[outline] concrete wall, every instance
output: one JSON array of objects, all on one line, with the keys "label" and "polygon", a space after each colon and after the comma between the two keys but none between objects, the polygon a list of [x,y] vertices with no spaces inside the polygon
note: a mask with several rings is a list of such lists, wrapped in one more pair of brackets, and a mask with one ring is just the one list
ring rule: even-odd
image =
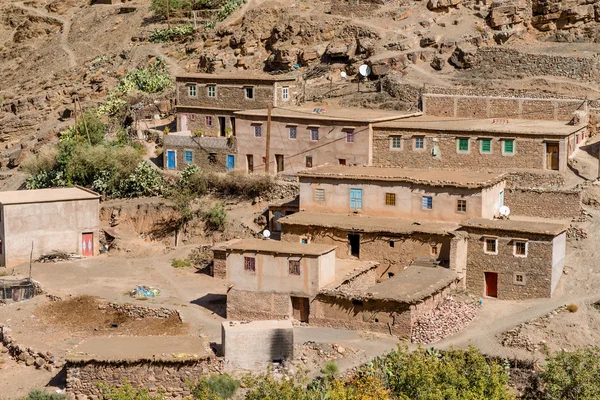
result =
[{"label": "concrete wall", "polygon": [[[350,255],[350,248],[348,240],[348,233],[360,233],[360,260],[380,262],[377,268],[378,275],[383,278],[387,278],[389,273],[396,274],[412,263],[416,259],[421,257],[435,259],[447,265],[451,257],[450,241],[452,237],[450,235],[417,233],[410,235],[396,235],[373,233],[350,232],[333,228],[309,227],[283,224],[282,242],[300,242],[302,237],[307,237],[311,243],[336,245],[336,257],[342,259],[355,258]],[[438,255],[432,255],[432,245],[438,246]]]},{"label": "concrete wall", "polygon": [[517,215],[557,219],[570,219],[580,214],[582,197],[582,192],[575,190],[535,189],[507,189],[505,192],[505,203],[511,210],[511,215]]},{"label": "concrete wall", "polygon": [[99,199],[84,200],[5,205],[2,206],[2,229],[0,233],[3,249],[1,261],[3,265],[10,267],[29,261],[33,243],[33,256],[34,260],[55,250],[81,254],[82,246],[82,233],[93,233],[94,255],[99,253]]},{"label": "concrete wall", "polygon": [[[551,297],[552,287],[553,276],[553,237],[539,236],[517,232],[507,235],[507,232],[491,231],[469,230],[469,236],[466,279],[466,286],[468,291],[477,296],[485,296],[485,272],[498,272],[498,299],[509,300],[514,300]],[[513,255],[513,238],[527,238],[527,257],[520,257]],[[498,254],[485,254],[484,249],[484,235],[498,236],[497,250]],[[515,283],[515,273],[525,274],[525,285]]]},{"label": "concrete wall", "polygon": [[552,274],[551,289],[553,293],[555,290],[563,273],[564,266],[565,262],[566,250],[566,233],[563,233],[553,239],[552,268]]},{"label": "concrete wall", "polygon": [[[559,171],[564,172],[567,167],[568,157],[577,148],[583,144],[583,140],[569,148],[568,141],[575,142],[574,135],[566,138],[551,136],[516,135],[464,132],[449,132],[425,130],[411,130],[395,128],[379,128],[375,127],[373,137],[373,165],[418,168],[429,168],[479,170],[483,168],[500,170],[511,169],[546,169],[546,142],[551,141],[559,144]],[[503,141],[507,138],[515,139],[514,153],[509,155],[503,154]],[[464,138],[469,138],[469,152],[457,152],[457,137]],[[481,153],[481,137],[492,139],[491,148],[491,153]],[[413,149],[414,136],[424,136],[424,149]],[[395,136],[401,136],[401,149],[391,148],[391,139]],[[581,131],[578,135],[585,136],[585,132]],[[432,155],[435,149],[436,155]]]},{"label": "concrete wall", "polygon": [[119,387],[126,381],[136,388],[147,388],[153,396],[159,393],[166,398],[179,399],[190,398],[192,387],[188,384],[189,380],[195,380],[208,373],[208,361],[196,362],[161,362],[106,363],[102,362],[76,363],[67,363],[66,369],[67,379],[67,393],[80,400],[91,400],[101,398],[102,391],[98,384],[104,384]]},{"label": "concrete wall", "polygon": [[254,371],[258,368],[263,368],[270,365],[274,361],[288,360],[293,358],[294,333],[291,320],[280,321],[257,321],[246,323],[228,321],[222,322],[222,343],[225,359],[235,370],[240,368]]},{"label": "concrete wall", "polygon": [[[272,118],[270,153],[270,172],[274,174],[277,170],[276,163],[276,154],[284,155],[284,172],[289,173],[294,173],[306,168],[306,157],[312,157],[312,167],[328,163],[334,165],[340,164],[340,159],[344,159],[347,165],[369,165],[371,160],[371,130],[369,124],[362,124],[292,118]],[[245,159],[247,155],[253,155],[254,172],[263,172],[265,167],[263,159],[266,155],[267,117],[245,116],[239,115],[236,121],[238,154],[242,161],[235,167],[248,172],[248,165]],[[319,141],[311,141],[310,127],[319,128]],[[354,130],[354,143],[348,143],[346,139],[346,130]],[[262,136],[257,138],[253,132],[256,125],[262,126]],[[290,131],[291,127],[296,128],[296,139],[290,139]]]},{"label": "concrete wall", "polygon": [[[277,255],[268,253],[244,252],[232,251],[227,256],[227,268],[228,284],[239,290],[282,293],[304,296],[315,296],[320,288],[333,280],[335,272],[335,256],[333,251],[326,255],[318,257],[314,256],[299,256],[285,254]],[[289,260],[300,260],[301,275],[289,275]],[[256,272],[244,270],[244,257],[255,257]]]},{"label": "concrete wall", "polygon": [[[473,189],[445,187],[436,187],[399,182],[384,182],[360,180],[353,181],[302,177],[300,183],[300,209],[309,212],[348,213],[356,212],[366,215],[402,218],[416,220],[453,221],[460,221],[474,217],[481,217],[490,218],[497,214],[498,192],[504,188],[504,182],[499,183],[493,188],[484,192],[480,189]],[[362,189],[362,209],[358,210],[350,209],[350,188]],[[431,196],[433,200],[433,209],[422,209],[422,196]],[[457,212],[457,200],[467,200],[467,212]],[[386,205],[386,193],[394,193],[396,197],[396,205]],[[325,201],[317,201],[315,194],[316,189],[324,189]]]}]

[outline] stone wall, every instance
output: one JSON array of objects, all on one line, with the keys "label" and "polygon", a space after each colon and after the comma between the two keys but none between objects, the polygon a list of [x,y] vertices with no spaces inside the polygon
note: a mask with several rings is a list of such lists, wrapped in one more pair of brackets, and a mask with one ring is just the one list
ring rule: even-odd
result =
[{"label": "stone wall", "polygon": [[290,294],[285,294],[269,292],[257,292],[253,291],[239,290],[232,288],[227,292],[227,319],[241,321],[246,320],[250,320],[254,321],[259,320],[286,319],[292,315],[292,307]]},{"label": "stone wall", "polygon": [[399,1],[397,0],[331,0],[331,13],[334,14],[350,17],[366,16],[378,10],[383,4],[398,5]]},{"label": "stone wall", "polygon": [[216,278],[222,279],[226,279],[227,275],[226,260],[226,251],[213,251],[213,257],[212,276]]},{"label": "stone wall", "polygon": [[[532,235],[519,232],[512,233],[500,231],[488,230],[484,232],[476,229],[469,229],[469,236],[466,281],[467,290],[477,296],[485,296],[485,272],[494,272],[498,274],[497,298],[504,300],[515,300],[539,298],[551,298],[551,291],[553,254],[552,237],[541,235]],[[524,236],[529,240],[527,245],[528,249],[527,257],[518,257],[513,254],[513,238],[523,238]],[[484,235],[497,236],[498,240],[497,246],[498,254],[485,254],[484,249]],[[515,273],[524,274],[525,284],[515,284]]]},{"label": "stone wall", "polygon": [[98,307],[101,310],[105,310],[111,308],[118,312],[125,314],[130,317],[135,319],[142,318],[162,318],[166,319],[175,316],[182,322],[182,318],[178,310],[166,308],[153,308],[131,304],[129,303],[122,304],[110,302],[106,302],[104,303],[100,303]]},{"label": "stone wall", "polygon": [[570,219],[580,214],[582,197],[582,192],[577,190],[570,190],[518,189],[507,189],[505,192],[505,204],[511,209],[511,215],[526,216],[556,219]]},{"label": "stone wall", "polygon": [[120,363],[108,362],[90,362],[74,363],[68,362],[66,366],[67,378],[67,392],[79,400],[94,400],[99,398],[101,391],[97,384],[122,386],[124,381],[128,381],[133,386],[137,388],[147,388],[153,395],[162,392],[163,398],[182,399],[191,397],[191,389],[188,382],[193,382],[203,375],[208,375],[211,371],[209,360],[203,361],[183,361],[163,362],[159,361],[125,362]]},{"label": "stone wall", "polygon": [[552,188],[554,189],[559,188],[565,185],[564,175],[556,171],[547,170],[543,171],[522,171],[509,173],[506,177],[506,188],[543,188],[548,189]]},{"label": "stone wall", "polygon": [[0,350],[3,345],[7,350],[9,355],[14,358],[17,362],[22,362],[27,366],[31,366],[39,369],[43,368],[50,372],[56,369],[62,368],[64,364],[64,360],[55,356],[48,351],[37,349],[18,344],[12,337],[11,333],[11,329],[7,326],[0,324]]}]

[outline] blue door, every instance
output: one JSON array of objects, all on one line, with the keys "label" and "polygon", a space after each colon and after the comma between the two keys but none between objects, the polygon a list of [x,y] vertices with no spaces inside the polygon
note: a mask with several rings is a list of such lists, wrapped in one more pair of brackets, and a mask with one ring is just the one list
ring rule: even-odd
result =
[{"label": "blue door", "polygon": [[350,208],[356,210],[362,209],[362,189],[352,188],[350,190]]},{"label": "blue door", "polygon": [[176,169],[176,154],[174,150],[168,150],[167,153],[167,169]]},{"label": "blue door", "polygon": [[227,155],[227,166],[226,164],[227,171],[230,171],[234,169],[235,163],[235,159],[234,155]]}]

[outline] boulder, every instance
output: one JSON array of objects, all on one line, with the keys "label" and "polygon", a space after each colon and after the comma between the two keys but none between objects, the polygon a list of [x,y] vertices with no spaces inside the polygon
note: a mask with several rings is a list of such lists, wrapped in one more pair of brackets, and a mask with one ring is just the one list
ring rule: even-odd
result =
[{"label": "boulder", "polygon": [[472,68],[476,65],[477,59],[477,48],[470,44],[461,44],[456,47],[449,60],[450,63],[457,68],[462,69]]},{"label": "boulder", "polygon": [[446,60],[440,55],[435,55],[432,60],[430,64],[432,68],[438,71],[441,71],[444,67],[446,63]]},{"label": "boulder", "polygon": [[442,11],[447,10],[451,7],[457,7],[461,2],[461,0],[429,0],[427,4],[427,8],[432,11]]},{"label": "boulder", "polygon": [[46,363],[46,362],[43,358],[39,357],[36,360],[35,358],[34,366],[35,364],[36,368],[42,368]]},{"label": "boulder", "polygon": [[490,12],[487,18],[488,24],[494,29],[501,29],[505,27],[523,22],[517,11],[517,6],[513,4],[502,5],[502,3],[493,3],[490,9]]}]

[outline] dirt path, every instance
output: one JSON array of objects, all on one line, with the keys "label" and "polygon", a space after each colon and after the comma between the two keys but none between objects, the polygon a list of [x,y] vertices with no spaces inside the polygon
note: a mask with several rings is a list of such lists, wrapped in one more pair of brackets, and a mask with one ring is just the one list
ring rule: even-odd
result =
[{"label": "dirt path", "polygon": [[61,31],[60,44],[61,49],[67,54],[70,69],[73,69],[77,67],[77,63],[76,59],[75,54],[69,45],[68,41],[68,37],[70,32],[71,26],[71,21],[66,19],[35,8],[29,7],[25,5],[21,2],[12,3],[14,6],[42,17],[52,19],[58,21],[62,27]]}]

